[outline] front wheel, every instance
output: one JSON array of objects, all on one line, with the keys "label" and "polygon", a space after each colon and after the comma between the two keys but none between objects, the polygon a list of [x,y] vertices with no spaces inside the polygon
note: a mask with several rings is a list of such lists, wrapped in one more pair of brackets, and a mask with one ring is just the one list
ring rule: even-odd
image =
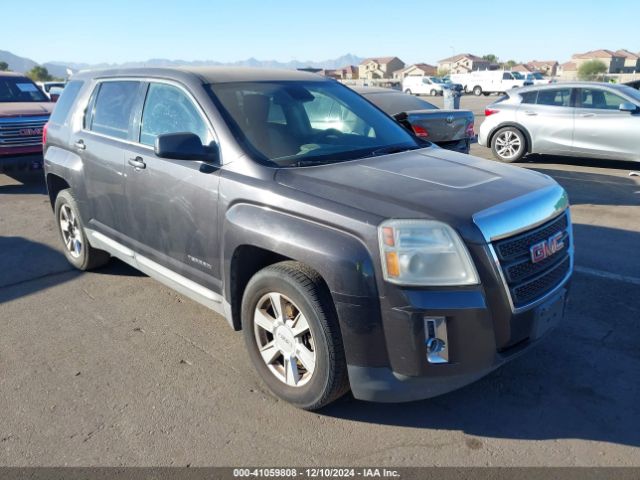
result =
[{"label": "front wheel", "polygon": [[492,138],[491,147],[495,158],[503,162],[511,163],[518,161],[523,158],[526,153],[526,140],[524,134],[518,129],[514,127],[506,127],[499,130]]},{"label": "front wheel", "polygon": [[96,268],[108,263],[110,256],[107,252],[93,248],[88,242],[76,202],[69,189],[60,191],[56,198],[54,209],[56,221],[57,229],[63,244],[63,250],[66,258],[73,266],[80,270],[88,270]]},{"label": "front wheel", "polygon": [[436,96],[438,95],[438,91],[434,89],[432,89],[430,93],[431,96]]},{"label": "front wheel", "polygon": [[242,302],[242,328],[247,348],[253,364],[265,383],[276,396],[298,407],[309,410],[319,409],[343,395],[348,389],[348,382],[345,355],[334,304],[319,274],[299,262],[286,261],[267,267],[256,274],[247,285]]}]

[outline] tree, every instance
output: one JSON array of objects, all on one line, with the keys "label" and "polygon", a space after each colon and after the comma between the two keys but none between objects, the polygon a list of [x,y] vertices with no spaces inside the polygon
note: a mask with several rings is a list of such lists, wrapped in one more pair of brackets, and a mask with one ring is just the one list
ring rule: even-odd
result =
[{"label": "tree", "polygon": [[53,78],[45,67],[39,66],[35,66],[28,72],[25,74],[34,81],[49,81],[53,80]]},{"label": "tree", "polygon": [[510,69],[511,69],[519,63],[514,60],[509,60],[503,64],[504,67]]},{"label": "tree", "polygon": [[9,70],[9,66],[7,62],[1,61],[0,62],[0,71],[7,71]]},{"label": "tree", "polygon": [[494,64],[499,62],[497,61],[499,60],[497,56],[493,54],[487,54],[482,57],[482,58],[487,61]]},{"label": "tree", "polygon": [[447,76],[450,74],[450,70],[446,68],[441,68],[437,70],[437,75],[441,77]]},{"label": "tree", "polygon": [[591,60],[583,63],[578,69],[578,77],[582,80],[592,80],[596,79],[600,75],[606,73],[608,69],[605,63],[599,60]]}]

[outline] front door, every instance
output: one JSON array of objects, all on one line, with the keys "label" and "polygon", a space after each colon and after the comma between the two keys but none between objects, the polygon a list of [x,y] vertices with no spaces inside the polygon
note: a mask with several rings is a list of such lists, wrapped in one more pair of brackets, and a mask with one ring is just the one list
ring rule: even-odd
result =
[{"label": "front door", "polygon": [[218,232],[218,210],[219,166],[213,163],[191,160],[175,160],[157,157],[153,147],[157,136],[165,133],[189,132],[197,134],[205,145],[213,145],[213,133],[208,121],[191,95],[179,85],[151,82],[148,87],[139,125],[139,139],[127,150],[125,169],[126,174],[125,189],[131,224],[129,233],[135,250],[142,255],[163,266],[215,292],[221,292]]},{"label": "front door", "polygon": [[640,148],[638,142],[640,135],[640,115],[625,111],[620,111],[619,108],[622,103],[630,103],[628,100],[606,89],[594,88],[580,88],[578,95],[575,122],[574,145],[576,153],[591,157],[595,157],[624,160],[637,160],[640,156]]}]

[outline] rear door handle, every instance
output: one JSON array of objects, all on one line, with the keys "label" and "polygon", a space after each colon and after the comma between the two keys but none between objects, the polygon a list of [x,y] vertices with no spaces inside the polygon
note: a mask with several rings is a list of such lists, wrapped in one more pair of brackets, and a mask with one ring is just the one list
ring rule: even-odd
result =
[{"label": "rear door handle", "polygon": [[530,111],[524,111],[525,115],[530,116],[537,116],[538,114],[536,112]]},{"label": "rear door handle", "polygon": [[593,113],[585,113],[580,115],[580,116],[584,118],[593,117],[594,117],[597,115]]},{"label": "rear door handle", "polygon": [[137,170],[146,168],[146,164],[140,156],[138,156],[134,158],[130,158],[127,163],[132,166]]},{"label": "rear door handle", "polygon": [[85,150],[86,148],[86,146],[83,140],[79,139],[81,140],[77,140],[74,144],[74,147],[80,150]]}]

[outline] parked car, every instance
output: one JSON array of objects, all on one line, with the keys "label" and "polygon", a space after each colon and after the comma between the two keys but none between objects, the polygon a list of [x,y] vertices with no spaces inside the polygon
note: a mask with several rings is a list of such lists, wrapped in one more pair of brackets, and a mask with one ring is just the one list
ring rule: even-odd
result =
[{"label": "parked car", "polygon": [[475,140],[474,123],[474,116],[472,112],[467,110],[441,110],[425,100],[395,90],[371,87],[354,87],[353,89],[399,122],[418,137],[432,142],[443,148],[469,154],[471,142]]},{"label": "parked car", "polygon": [[[79,270],[96,268],[115,256],[223,315],[234,329],[242,329],[250,359],[266,384],[278,397],[306,409],[320,408],[351,389],[356,398],[375,401],[406,401],[435,396],[473,382],[539,341],[562,317],[573,264],[573,242],[566,192],[548,176],[421,144],[418,139],[367,100],[340,83],[307,72],[232,68],[148,68],[79,73],[65,88],[47,128],[45,151],[45,180],[66,259]],[[328,126],[326,102],[333,102],[348,112],[349,131]]]},{"label": "parked car", "polygon": [[485,113],[486,118],[481,126],[478,140],[480,144],[492,148],[495,158],[505,162],[516,162],[528,153],[578,156],[609,159],[640,161],[640,92],[628,86],[604,83],[584,82],[580,83],[566,83],[524,88],[513,92],[508,92],[506,96],[487,106]]},{"label": "parked car", "polygon": [[492,93],[503,93],[514,88],[532,85],[533,82],[525,79],[523,75],[518,72],[512,71],[504,71],[500,70],[492,71],[475,71],[463,74],[451,74],[452,81],[462,85],[466,93],[472,93],[477,96],[483,95],[488,95]]},{"label": "parked car", "polygon": [[553,83],[553,79],[544,76],[539,72],[532,72],[530,73],[523,73],[521,74],[526,81],[531,82],[530,85],[543,85]]},{"label": "parked car", "polygon": [[55,102],[59,97],[67,82],[61,81],[49,81],[47,82],[37,82],[37,84],[41,89],[49,98],[51,101]]},{"label": "parked car", "polygon": [[42,153],[42,138],[43,128],[49,117],[54,105],[46,95],[28,78],[18,73],[6,72],[0,72],[0,157],[4,157],[30,153]]},{"label": "parked car", "polygon": [[444,88],[452,88],[462,90],[462,86],[453,84],[435,76],[408,76],[403,79],[402,86],[402,91],[409,94],[418,95],[425,95],[427,94],[432,96],[443,95]]}]

